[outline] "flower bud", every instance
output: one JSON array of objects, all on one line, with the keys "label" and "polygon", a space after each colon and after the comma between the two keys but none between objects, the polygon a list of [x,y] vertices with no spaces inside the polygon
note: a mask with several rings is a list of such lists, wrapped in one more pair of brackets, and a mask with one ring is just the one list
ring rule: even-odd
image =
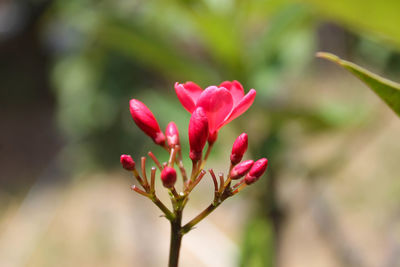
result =
[{"label": "flower bud", "polygon": [[158,123],[155,118],[153,114],[147,106],[141,102],[135,99],[130,99],[130,111],[133,119],[137,126],[147,135],[152,138],[155,143],[159,145],[163,146],[165,142],[165,137],[161,130]]},{"label": "flower bud", "polygon": [[209,133],[208,140],[209,145],[213,145],[217,139],[218,135],[218,131],[216,131],[212,133]]},{"label": "flower bud", "polygon": [[266,169],[268,164],[268,160],[266,158],[262,158],[255,162],[254,164],[245,178],[245,182],[248,186],[249,185],[255,182],[262,176]]},{"label": "flower bud", "polygon": [[238,136],[233,145],[232,150],[230,157],[230,158],[232,165],[236,165],[237,164],[242,160],[243,156],[246,151],[248,147],[248,137],[246,133],[242,133],[242,134]]},{"label": "flower bud", "polygon": [[230,178],[233,180],[239,179],[240,178],[244,176],[250,169],[253,166],[254,162],[253,160],[247,160],[237,165],[231,170],[230,174]]},{"label": "flower bud", "polygon": [[129,171],[131,171],[135,169],[135,163],[131,156],[123,154],[123,155],[120,156],[120,161],[122,165],[123,168]]},{"label": "flower bud", "polygon": [[197,161],[201,159],[203,149],[207,141],[208,135],[208,119],[202,107],[198,107],[192,114],[189,124],[189,128],[188,133],[189,133],[190,153],[189,155],[192,161]]},{"label": "flower bud", "polygon": [[161,179],[164,186],[164,187],[168,188],[172,188],[174,185],[176,181],[176,177],[177,175],[175,169],[171,167],[168,166],[164,168],[161,173]]},{"label": "flower bud", "polygon": [[176,124],[173,122],[171,122],[167,125],[165,133],[167,140],[168,145],[171,149],[172,148],[176,145],[178,145],[180,144],[179,137],[179,133]]}]

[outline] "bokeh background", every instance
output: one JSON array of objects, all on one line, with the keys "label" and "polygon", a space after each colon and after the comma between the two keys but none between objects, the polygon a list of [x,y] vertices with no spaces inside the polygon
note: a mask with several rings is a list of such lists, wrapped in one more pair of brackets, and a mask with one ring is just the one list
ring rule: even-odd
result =
[{"label": "bokeh background", "polygon": [[[152,109],[163,129],[171,119],[180,127],[182,143],[187,144],[187,127],[189,116],[177,100],[173,88],[174,82],[194,81],[204,87],[227,80],[239,80],[247,90],[254,87],[258,92],[255,104],[245,114],[223,129],[207,167],[226,172],[231,145],[238,134],[248,132],[250,146],[246,158],[268,157],[270,164],[266,175],[256,184],[227,201],[183,240],[180,266],[312,267],[329,266],[385,267],[400,266],[400,122],[393,112],[362,83],[337,66],[314,57],[316,51],[332,52],[393,80],[400,81],[400,2],[396,0],[377,1],[371,0],[302,1],[280,0],[2,0],[0,7],[0,266],[166,266],[169,240],[169,224],[151,202],[129,190],[133,178],[119,166],[119,154],[131,154],[137,160],[150,149],[165,161],[166,157],[134,124],[129,114],[128,101],[132,98],[139,98]],[[184,220],[191,218],[212,200],[211,178],[207,176],[195,191],[184,215]],[[162,199],[168,201],[167,196],[159,186]]]}]

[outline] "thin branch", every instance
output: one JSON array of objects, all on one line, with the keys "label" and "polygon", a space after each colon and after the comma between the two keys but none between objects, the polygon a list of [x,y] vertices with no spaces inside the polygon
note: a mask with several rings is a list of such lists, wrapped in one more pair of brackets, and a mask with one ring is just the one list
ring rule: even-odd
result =
[{"label": "thin branch", "polygon": [[146,197],[150,198],[150,194],[147,193],[137,187],[138,186],[132,185],[131,187],[131,191],[132,190]]},{"label": "thin branch", "polygon": [[195,186],[199,183],[206,173],[206,171],[202,170],[201,170],[198,176],[193,183],[191,183],[187,191],[187,195],[188,194],[193,190]]},{"label": "thin branch", "polygon": [[154,193],[155,191],[155,181],[156,171],[156,167],[152,167],[151,170],[151,177],[150,192]]},{"label": "thin branch", "polygon": [[213,169],[209,169],[209,172],[212,178],[214,184],[215,192],[218,192],[218,183],[214,172]]},{"label": "thin branch", "polygon": [[184,186],[188,178],[187,177],[186,171],[183,164],[181,148],[180,146],[176,145],[175,147],[178,152],[178,155],[175,160],[176,160],[176,162],[179,167],[183,180]]},{"label": "thin branch", "polygon": [[234,195],[238,193],[246,187],[248,185],[245,183],[241,183],[239,187],[238,185],[238,188],[233,191],[232,194]]},{"label": "thin branch", "polygon": [[146,157],[141,157],[141,168],[143,179],[145,189],[146,188],[148,188],[148,184],[146,172],[146,167],[145,165],[146,161]]},{"label": "thin branch", "polygon": [[223,194],[222,193],[224,190],[226,186],[224,184],[224,177],[223,173],[219,173],[218,175],[219,177],[219,181],[220,183],[219,188],[220,186],[219,190],[219,194]]},{"label": "thin branch", "polygon": [[153,160],[156,165],[160,170],[161,172],[163,168],[162,167],[160,163],[154,154],[150,151],[149,150],[148,154],[152,160]]},{"label": "thin branch", "polygon": [[166,218],[170,220],[170,221],[174,219],[175,215],[158,199],[156,195],[152,195],[151,198],[153,202],[154,203],[162,210],[166,217]]},{"label": "thin branch", "polygon": [[198,223],[210,214],[214,209],[218,207],[220,203],[219,203],[215,205],[213,204],[211,204],[204,210],[194,218],[182,227],[182,233],[184,234],[188,232]]},{"label": "thin branch", "polygon": [[232,188],[234,190],[235,189],[243,183],[244,183],[244,179],[242,179],[242,180],[235,184]]},{"label": "thin branch", "polygon": [[173,167],[173,165],[175,161],[176,152],[177,152],[175,148],[172,148],[170,152],[170,157],[168,162],[168,166]]},{"label": "thin branch", "polygon": [[143,188],[145,188],[143,179],[142,179],[140,175],[136,169],[135,169],[133,170],[132,171],[132,172],[134,176],[139,183],[141,185],[142,185]]}]

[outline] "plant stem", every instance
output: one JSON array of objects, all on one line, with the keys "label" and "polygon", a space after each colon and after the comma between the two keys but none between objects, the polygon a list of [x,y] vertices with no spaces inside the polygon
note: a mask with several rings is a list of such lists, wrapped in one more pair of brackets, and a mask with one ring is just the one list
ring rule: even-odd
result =
[{"label": "plant stem", "polygon": [[198,223],[211,213],[214,209],[218,207],[220,203],[216,203],[218,204],[211,204],[204,210],[198,215],[193,219],[185,225],[182,228],[181,232],[184,234],[188,232]]},{"label": "plant stem", "polygon": [[167,219],[171,220],[175,219],[175,217],[173,213],[159,200],[157,196],[153,195],[150,197],[153,202],[154,203],[162,210],[165,215]]},{"label": "plant stem", "polygon": [[181,230],[182,229],[181,225],[182,219],[182,211],[180,210],[176,210],[175,213],[175,217],[171,222],[171,233],[170,248],[169,263],[168,267],[176,267],[178,266],[179,256],[182,238],[183,234]]}]

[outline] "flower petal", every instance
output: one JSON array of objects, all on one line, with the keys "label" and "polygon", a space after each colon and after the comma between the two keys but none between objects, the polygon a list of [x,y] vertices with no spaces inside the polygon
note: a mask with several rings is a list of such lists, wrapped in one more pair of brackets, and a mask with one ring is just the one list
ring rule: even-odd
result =
[{"label": "flower petal", "polygon": [[209,121],[209,130],[210,134],[213,134],[219,129],[217,128],[231,112],[233,107],[233,100],[230,92],[226,88],[222,87],[210,86],[203,91],[199,98],[197,102],[197,107],[202,107],[206,113]]},{"label": "flower petal", "polygon": [[220,84],[220,87],[223,87],[229,90],[233,98],[234,107],[235,106],[236,106],[244,96],[244,90],[242,85],[237,81],[235,80],[231,82],[229,81],[225,81]]},{"label": "flower petal", "polygon": [[232,111],[223,122],[219,125],[218,124],[218,129],[227,124],[242,114],[253,104],[256,94],[256,90],[252,89],[240,100],[240,101],[232,110]]},{"label": "flower petal", "polygon": [[203,91],[200,86],[192,82],[187,82],[184,84],[179,84],[177,81],[175,84],[175,90],[178,97],[178,98],[185,109],[191,113],[195,110],[196,103],[202,92]]}]

